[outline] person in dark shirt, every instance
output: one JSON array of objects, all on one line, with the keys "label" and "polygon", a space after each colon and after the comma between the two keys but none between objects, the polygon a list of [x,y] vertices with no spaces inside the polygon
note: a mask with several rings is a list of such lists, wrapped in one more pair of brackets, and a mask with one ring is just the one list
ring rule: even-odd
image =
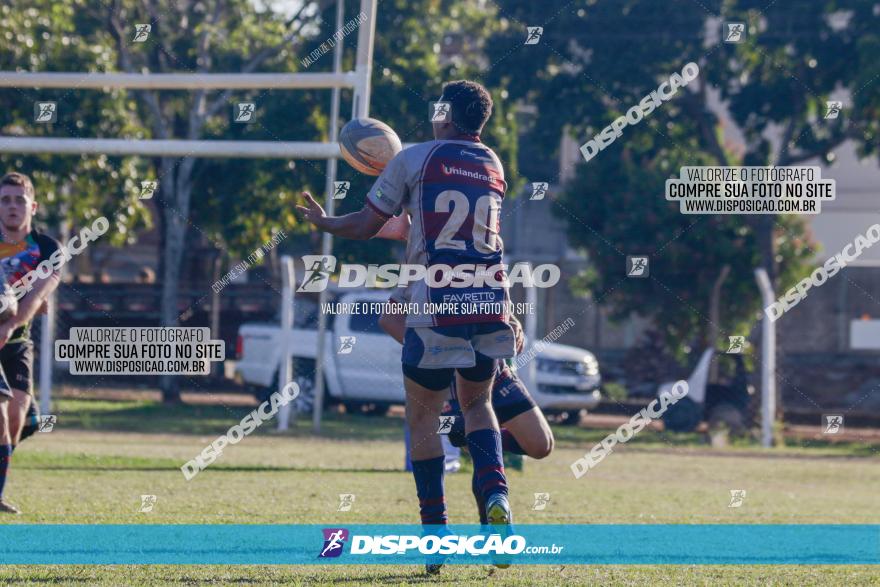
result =
[{"label": "person in dark shirt", "polygon": [[[57,268],[47,262],[43,269],[36,269],[61,247],[57,241],[33,229],[32,220],[37,208],[33,184],[27,175],[15,172],[0,177],[0,265],[10,286],[19,282],[17,311],[0,325],[0,513],[18,514],[19,510],[4,500],[3,491],[12,454],[18,442],[32,401],[33,344],[30,337],[30,323],[60,282]],[[32,279],[20,280],[33,271]],[[26,281],[28,286],[20,287]]]}]

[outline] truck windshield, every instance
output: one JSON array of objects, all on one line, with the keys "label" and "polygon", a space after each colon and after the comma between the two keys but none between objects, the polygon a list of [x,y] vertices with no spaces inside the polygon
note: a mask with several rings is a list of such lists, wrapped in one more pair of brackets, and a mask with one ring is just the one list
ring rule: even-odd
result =
[{"label": "truck windshield", "polygon": [[[303,329],[316,330],[318,326],[318,311],[319,307],[317,301],[303,297],[299,297],[294,300],[294,328]],[[327,315],[327,327],[332,329],[333,323],[333,314]],[[280,312],[278,318],[280,322]]]}]

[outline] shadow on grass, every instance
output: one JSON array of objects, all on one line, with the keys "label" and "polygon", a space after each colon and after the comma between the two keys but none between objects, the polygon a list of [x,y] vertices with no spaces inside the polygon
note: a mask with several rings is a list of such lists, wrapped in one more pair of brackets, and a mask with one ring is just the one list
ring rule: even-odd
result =
[{"label": "shadow on grass", "polygon": [[[156,584],[157,580],[164,584],[207,584],[216,582],[217,578],[203,572],[218,569],[217,574],[224,585],[244,585],[289,584],[294,585],[315,584],[365,584],[390,583],[420,584],[459,583],[449,572],[444,576],[429,576],[424,574],[424,570],[413,564],[413,572],[378,569],[374,573],[363,576],[341,577],[335,574],[329,581],[327,577],[322,577],[326,572],[326,567],[296,566],[292,567],[295,572],[288,575],[272,575],[270,580],[259,574],[247,577],[247,573],[257,572],[246,567],[238,573],[230,574],[228,567],[221,565],[210,566],[204,565],[186,565],[195,571],[178,567],[169,569],[153,565],[148,576],[139,571],[129,584],[136,585]],[[27,577],[17,577],[7,573],[0,573],[0,578],[6,585],[25,584],[45,584],[49,585],[68,584],[92,585],[97,583],[106,585],[92,572],[92,568],[86,566],[80,575],[64,567],[55,567],[45,571],[52,576],[34,576],[33,566],[15,565],[8,567],[13,570],[19,569],[28,572]],[[113,565],[119,569],[124,571],[128,565]],[[74,569],[80,565],[71,565]]]},{"label": "shadow on grass", "polygon": [[[167,405],[158,402],[140,401],[119,401],[76,399],[59,401],[56,410],[59,427],[65,429],[160,434],[182,434],[206,436],[225,434],[231,426],[235,425],[256,408],[250,407],[196,404]],[[322,431],[318,436],[312,432],[311,417],[292,418],[290,430],[276,435],[280,437],[312,437],[364,441],[377,440],[400,441],[403,435],[403,419],[393,417],[379,417],[356,414],[342,414],[328,409],[322,419]],[[269,436],[275,433],[277,422],[274,418],[257,427],[254,433]]]},{"label": "shadow on grass", "polygon": [[[250,407],[203,404],[168,405],[153,401],[78,399],[62,399],[57,404],[55,413],[59,416],[57,427],[64,429],[155,434],[177,434],[215,437],[224,434],[256,408]],[[331,409],[324,412],[321,434],[313,434],[310,415],[302,415],[292,419],[290,430],[279,434],[275,431],[277,423],[274,418],[260,425],[253,433],[266,437],[289,438],[321,438],[348,441],[402,441],[404,424],[402,418],[341,413]],[[809,453],[811,449],[841,455],[863,457],[880,454],[880,444],[860,442],[825,442],[821,440],[799,440],[787,439],[784,454],[800,450]],[[704,435],[696,433],[675,433],[646,430],[630,439],[630,444],[643,447],[678,447],[709,448]],[[554,426],[553,430],[557,447],[582,449],[596,444],[615,431],[608,429],[595,429],[573,426]],[[757,440],[746,439],[732,439],[730,449],[754,450],[759,455]]]},{"label": "shadow on grass", "polygon": [[[762,448],[760,442],[754,436],[744,436],[732,437],[727,449],[713,449],[704,433],[681,433],[646,429],[627,440],[627,446],[642,448],[646,450],[669,448],[689,448],[720,456],[765,456],[793,458],[800,456],[807,458],[871,457],[880,454],[880,444],[869,442],[843,441],[828,441],[821,439],[805,439],[785,438],[783,445],[769,451]],[[553,430],[557,448],[565,448],[590,449],[593,445],[598,444],[606,437],[615,434],[615,430],[605,428],[601,429],[567,426],[555,426]]]},{"label": "shadow on grass", "polygon": [[[213,473],[238,473],[242,472],[261,473],[281,473],[294,472],[317,473],[403,473],[403,469],[348,468],[291,467],[287,466],[237,466],[235,467],[218,467],[207,469]],[[113,472],[128,471],[158,472],[179,471],[179,466],[164,467],[94,466],[30,466],[25,465],[16,467],[21,470],[74,471],[92,471]]]}]

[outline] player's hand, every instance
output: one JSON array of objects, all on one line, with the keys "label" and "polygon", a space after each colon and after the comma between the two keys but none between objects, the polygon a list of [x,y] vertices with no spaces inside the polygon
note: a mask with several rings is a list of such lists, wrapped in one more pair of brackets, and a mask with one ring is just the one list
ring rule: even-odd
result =
[{"label": "player's hand", "polygon": [[520,323],[516,317],[512,316],[509,322],[514,332],[516,348],[516,353],[518,354],[522,353],[524,347],[525,339],[524,332]]},{"label": "player's hand", "polygon": [[320,227],[322,219],[326,217],[325,211],[311,195],[309,192],[302,192],[306,206],[297,205],[296,208],[302,215],[305,220]]}]

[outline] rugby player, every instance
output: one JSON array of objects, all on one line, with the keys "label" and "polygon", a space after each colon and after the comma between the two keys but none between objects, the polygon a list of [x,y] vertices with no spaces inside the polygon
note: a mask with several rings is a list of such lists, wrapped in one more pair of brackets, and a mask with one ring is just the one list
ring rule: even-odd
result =
[{"label": "rugby player", "polygon": [[[480,84],[464,80],[446,83],[439,101],[449,103],[451,116],[442,121],[432,121],[435,140],[405,149],[391,159],[370,191],[360,212],[329,218],[309,193],[303,193],[306,205],[297,207],[304,217],[320,229],[345,238],[364,239],[372,238],[395,213],[404,207],[413,221],[406,257],[408,263],[427,266],[444,265],[454,268],[463,264],[492,266],[502,263],[503,244],[500,238],[500,210],[506,187],[503,166],[495,153],[481,142],[479,136],[492,111],[492,98]],[[407,397],[407,420],[413,442],[412,461],[423,526],[446,525],[448,521],[443,483],[444,457],[436,426],[446,398],[443,393],[454,381],[464,417],[467,444],[473,459],[480,495],[485,500],[488,523],[505,527],[512,523],[499,426],[490,402],[496,359],[512,358],[515,353],[515,336],[508,322],[507,288],[482,283],[469,288],[429,286],[427,280],[409,284],[404,295],[408,303],[436,305],[463,298],[497,304],[501,311],[490,311],[484,304],[474,313],[449,311],[442,314],[407,314],[402,357],[404,380]],[[429,572],[440,570],[429,565]]]},{"label": "rugby player", "polygon": [[[499,422],[503,451],[539,459],[547,457],[553,450],[554,437],[543,413],[531,396],[528,390],[507,361],[496,361],[491,400],[492,407]],[[453,383],[449,396],[449,410],[444,410],[443,415],[451,415],[456,417],[448,437],[453,446],[460,447],[467,445],[463,418]],[[397,312],[381,314],[379,321],[380,327],[402,345],[405,332],[405,314]],[[471,482],[481,524],[487,524],[485,506],[475,473]],[[524,344],[523,331],[517,319],[511,315],[510,321],[515,333],[517,355],[522,352]],[[392,299],[389,303],[399,303]]]},{"label": "rugby player", "polygon": [[[496,364],[492,391],[491,404],[501,427],[502,447],[504,452],[529,456],[535,459],[543,459],[551,453],[554,445],[554,437],[543,413],[536,404],[525,386],[517,376],[511,364],[498,360]],[[379,318],[379,327],[402,345],[405,333],[405,314],[402,307],[402,296],[395,292],[389,300],[388,304],[397,304],[397,311],[385,312]],[[466,445],[463,416],[452,384],[448,406],[442,414],[456,416],[448,438],[453,446],[461,447]],[[411,224],[407,213],[390,218],[374,238],[407,241]],[[474,474],[472,481],[472,489],[476,502],[481,525],[487,523],[484,503]],[[521,325],[514,315],[510,315],[510,322],[514,329],[517,355],[523,351],[525,339]]]},{"label": "rugby player", "polygon": [[[47,278],[38,278],[32,282],[32,289],[19,300],[17,313],[0,326],[0,448],[0,513],[19,513],[18,509],[4,500],[3,491],[12,455],[19,440],[32,400],[33,344],[30,338],[30,322],[59,284],[60,278],[54,268]],[[14,284],[61,247],[58,242],[32,228],[32,218],[37,209],[33,184],[27,175],[13,172],[0,177],[0,266],[5,271],[8,284]]]}]

